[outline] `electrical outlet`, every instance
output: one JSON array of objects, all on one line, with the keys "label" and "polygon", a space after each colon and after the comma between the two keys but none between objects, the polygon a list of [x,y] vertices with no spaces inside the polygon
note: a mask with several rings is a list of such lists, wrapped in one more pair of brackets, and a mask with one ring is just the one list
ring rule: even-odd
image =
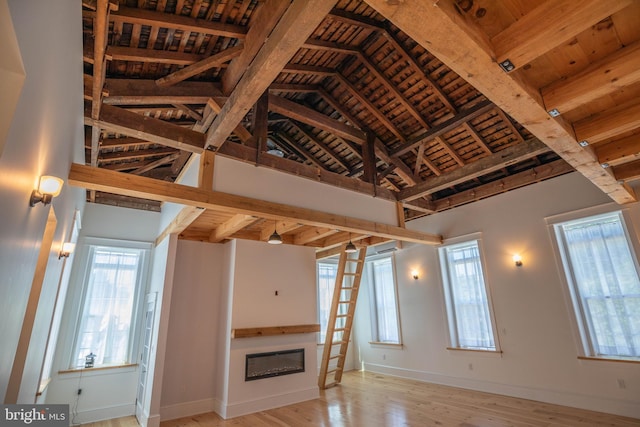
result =
[{"label": "electrical outlet", "polygon": [[622,389],[626,389],[626,384],[624,380],[625,379],[617,379],[617,383],[619,388]]},{"label": "electrical outlet", "polygon": [[471,363],[468,364],[468,369],[472,371],[473,369],[473,364]]},{"label": "electrical outlet", "polygon": [[80,387],[77,391],[77,395],[81,395],[82,391],[82,390]]}]

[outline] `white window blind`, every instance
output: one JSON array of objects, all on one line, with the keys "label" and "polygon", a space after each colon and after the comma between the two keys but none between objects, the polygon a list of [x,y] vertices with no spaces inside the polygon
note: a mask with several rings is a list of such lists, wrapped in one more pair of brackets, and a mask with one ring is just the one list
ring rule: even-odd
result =
[{"label": "white window blind", "polygon": [[450,334],[453,347],[476,349],[496,350],[489,300],[485,284],[480,251],[478,241],[474,240],[466,242],[447,246],[440,249],[441,265],[443,275]]},{"label": "white window blind", "polygon": [[84,291],[81,314],[72,357],[72,367],[84,367],[85,357],[91,353],[96,354],[94,366],[115,365],[131,363],[132,353],[133,329],[146,252],[142,249],[89,246],[88,267],[84,285]]},{"label": "white window blind", "polygon": [[562,223],[555,226],[560,248],[563,252],[563,261],[568,282],[570,286],[578,321],[586,341],[585,350],[592,356],[640,357],[640,283],[635,257],[628,239],[621,214],[617,212]]},{"label": "white window blind", "polygon": [[398,317],[398,310],[396,296],[396,291],[395,276],[391,257],[384,257],[386,258],[375,259],[368,262],[371,285],[372,296],[371,300],[372,312],[372,340],[375,342],[400,344],[400,331]]}]

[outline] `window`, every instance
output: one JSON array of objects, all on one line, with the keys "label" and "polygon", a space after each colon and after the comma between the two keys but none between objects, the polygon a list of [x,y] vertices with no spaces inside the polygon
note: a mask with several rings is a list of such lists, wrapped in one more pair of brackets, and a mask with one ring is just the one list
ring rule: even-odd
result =
[{"label": "window", "polygon": [[495,351],[499,350],[495,338],[495,334],[490,299],[486,288],[479,240],[473,240],[441,247],[439,250],[451,343],[451,347],[458,348]]},{"label": "window", "polygon": [[372,341],[382,343],[397,344],[401,344],[396,293],[396,284],[392,257],[385,257],[367,261],[367,267],[370,286],[371,302],[371,313]]},{"label": "window", "polygon": [[331,307],[337,272],[338,263],[320,262],[317,265],[318,302],[318,314],[320,326],[319,342],[324,342],[326,334]]},{"label": "window", "polygon": [[621,212],[615,212],[559,223],[554,225],[570,293],[586,355],[597,357],[640,357],[640,283],[637,264]]},{"label": "window", "polygon": [[135,345],[136,320],[140,311],[140,295],[144,286],[149,254],[148,245],[123,245],[119,247],[96,244],[90,244],[86,246],[87,254],[87,261],[82,288],[83,292],[77,331],[73,348],[71,368],[85,367],[85,357],[91,353],[95,354],[94,367],[132,363]]}]

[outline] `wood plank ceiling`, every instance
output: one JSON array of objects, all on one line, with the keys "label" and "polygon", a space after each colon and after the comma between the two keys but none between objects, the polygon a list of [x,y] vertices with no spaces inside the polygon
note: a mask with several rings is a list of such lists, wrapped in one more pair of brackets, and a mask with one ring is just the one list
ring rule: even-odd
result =
[{"label": "wood plank ceiling", "polygon": [[[577,169],[620,204],[636,199],[627,183],[640,178],[640,2],[632,0],[587,1],[441,0],[436,2],[369,0],[83,0],[86,165],[171,182],[176,180],[192,153],[210,152],[398,202],[401,222],[427,214],[442,211]],[[263,240],[274,230],[271,219],[209,209],[201,215],[184,215],[194,222],[182,232],[182,237],[216,242],[236,237]],[[351,239],[373,244],[372,236],[284,221],[277,226],[288,242],[330,249]],[[158,211],[160,198],[136,199],[125,192],[87,191],[90,201]]]}]

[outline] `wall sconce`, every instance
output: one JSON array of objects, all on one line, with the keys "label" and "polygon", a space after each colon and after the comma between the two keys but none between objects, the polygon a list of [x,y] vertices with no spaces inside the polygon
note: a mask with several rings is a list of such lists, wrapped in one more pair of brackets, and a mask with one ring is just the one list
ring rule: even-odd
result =
[{"label": "wall sconce", "polygon": [[512,258],[514,262],[517,267],[521,267],[523,265],[522,258],[519,254],[514,254]]},{"label": "wall sconce", "polygon": [[414,280],[418,280],[419,278],[419,274],[417,270],[413,270],[412,269],[411,274]]},{"label": "wall sconce", "polygon": [[76,244],[69,242],[64,242],[62,246],[61,250],[60,250],[58,259],[65,258],[67,258],[74,252]]},{"label": "wall sconce", "polygon": [[40,202],[46,205],[52,202],[52,198],[60,194],[63,184],[63,180],[54,176],[41,176],[38,187],[32,191],[30,199],[30,206],[33,207]]}]

